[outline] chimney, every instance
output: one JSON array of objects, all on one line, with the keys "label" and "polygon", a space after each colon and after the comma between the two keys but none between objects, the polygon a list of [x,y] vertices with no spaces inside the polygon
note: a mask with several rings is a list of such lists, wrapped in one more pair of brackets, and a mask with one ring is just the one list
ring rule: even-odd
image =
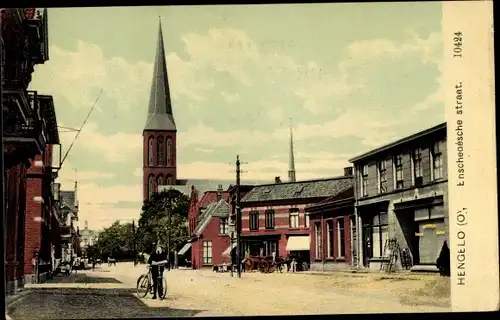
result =
[{"label": "chimney", "polygon": [[218,186],[217,193],[217,201],[220,201],[222,198],[223,187],[220,183]]},{"label": "chimney", "polygon": [[345,167],[344,170],[344,176],[352,176],[353,174],[353,167]]},{"label": "chimney", "polygon": [[282,183],[282,182],[279,176],[278,176],[276,177],[275,178],[275,183],[278,184]]}]

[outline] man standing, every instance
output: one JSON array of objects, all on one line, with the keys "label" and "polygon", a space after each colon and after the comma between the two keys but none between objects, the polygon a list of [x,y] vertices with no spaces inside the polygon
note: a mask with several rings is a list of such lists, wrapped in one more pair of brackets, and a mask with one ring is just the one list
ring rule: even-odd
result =
[{"label": "man standing", "polygon": [[166,255],[162,250],[161,246],[159,244],[156,246],[156,250],[152,253],[148,260],[148,264],[149,264],[151,268],[151,272],[153,280],[153,299],[156,299],[156,295],[158,291],[158,277],[163,274],[164,266],[168,261]]}]

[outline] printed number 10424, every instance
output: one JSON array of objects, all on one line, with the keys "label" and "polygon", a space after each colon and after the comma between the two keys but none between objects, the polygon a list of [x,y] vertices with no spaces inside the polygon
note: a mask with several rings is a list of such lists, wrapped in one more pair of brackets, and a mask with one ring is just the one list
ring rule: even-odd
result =
[{"label": "printed number 10424", "polygon": [[462,32],[459,31],[454,33],[453,42],[454,45],[453,50],[453,58],[461,58],[462,56],[462,45],[463,47],[462,38]]}]

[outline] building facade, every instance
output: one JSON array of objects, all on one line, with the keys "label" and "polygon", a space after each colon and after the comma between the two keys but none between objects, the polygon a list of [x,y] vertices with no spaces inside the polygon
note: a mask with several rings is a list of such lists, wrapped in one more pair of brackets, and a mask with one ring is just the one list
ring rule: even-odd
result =
[{"label": "building facade", "polygon": [[75,182],[74,190],[70,191],[60,191],[59,199],[60,209],[60,219],[62,223],[61,232],[62,249],[61,260],[64,262],[72,262],[76,257],[81,256],[80,239],[80,234],[78,224],[79,203],[77,197],[77,182]]},{"label": "building facade", "polygon": [[[355,180],[356,212],[358,217],[359,233],[358,241],[359,265],[379,270],[381,263],[388,260],[387,240],[391,239],[396,241],[401,252],[412,260],[408,263],[415,269],[435,269],[436,261],[444,241],[448,239],[448,198],[446,132],[446,122],[439,125],[407,137],[349,160],[354,164]],[[401,268],[402,259],[398,259],[397,268]]]},{"label": "building facade", "polygon": [[83,230],[80,230],[80,247],[82,250],[82,252],[86,253],[87,248],[91,246],[95,245],[98,239],[98,232],[94,230],[89,229],[88,227],[88,223],[86,220],[84,226]]},{"label": "building facade", "polygon": [[343,190],[351,184],[351,177],[335,177],[337,178],[282,183],[277,177],[275,184],[259,185],[252,188],[242,199],[240,203],[241,207],[242,229],[241,233],[242,249],[243,256],[251,255],[264,256],[271,256],[274,252],[275,256],[285,256],[292,252],[308,262],[310,254],[310,218],[308,213],[305,209],[307,206],[324,200],[339,190]]},{"label": "building facade", "polygon": [[[350,185],[343,189],[339,189],[337,193],[318,203],[306,207],[306,211],[310,217],[310,228],[311,240],[310,251],[311,271],[329,271],[350,268],[355,265],[356,251],[356,229],[354,209],[354,179],[352,176]],[[352,175],[352,172],[347,172],[347,175]]]},{"label": "building facade", "polygon": [[5,190],[5,198],[3,202],[4,222],[4,239],[6,283],[6,293],[12,293],[19,287],[23,286],[24,281],[26,205],[29,200],[27,193],[27,172],[33,159],[44,152],[46,145],[51,143],[53,121],[35,93],[27,91],[35,65],[42,64],[48,60],[48,47],[47,10],[32,8],[1,8],[0,17],[2,21],[0,42],[1,46],[2,82],[1,87],[3,117],[2,122],[3,126],[4,170],[3,175]]},{"label": "building facade", "polygon": [[228,201],[229,195],[228,191],[223,191],[222,186],[219,186],[218,191],[206,191],[202,198],[198,201],[198,191],[193,185],[190,200],[190,204],[188,216],[188,226],[190,238],[187,244],[179,251],[178,255],[186,255],[190,257],[191,265],[193,269],[199,269],[225,263],[229,263],[229,257],[222,255],[223,251],[230,245],[229,220],[230,205]]},{"label": "building facade", "polygon": [[[54,190],[54,181],[57,176],[57,168],[53,168],[53,145],[47,145],[44,152],[33,160],[31,165],[27,173],[27,205],[25,226],[24,253],[24,263],[25,283],[34,283],[44,279],[54,268],[56,259],[60,258],[61,252],[61,241],[60,234],[61,228],[59,216],[59,211],[58,194],[53,194],[59,190]],[[57,135],[57,124],[54,116],[54,122],[55,132]],[[59,137],[52,137],[53,141],[59,143]],[[54,111],[53,106],[50,110]],[[48,102],[53,99],[47,99]]]}]

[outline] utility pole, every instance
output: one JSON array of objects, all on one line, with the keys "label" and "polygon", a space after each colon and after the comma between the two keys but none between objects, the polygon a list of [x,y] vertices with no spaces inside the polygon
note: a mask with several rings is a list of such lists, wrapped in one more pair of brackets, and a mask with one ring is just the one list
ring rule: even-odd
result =
[{"label": "utility pole", "polygon": [[240,164],[239,155],[237,155],[236,168],[236,183],[237,187],[236,194],[236,250],[237,268],[237,272],[238,278],[241,278],[241,245],[240,241],[241,227],[241,223],[240,190]]},{"label": "utility pole", "polygon": [[133,241],[134,260],[134,266],[138,265],[137,264],[137,260],[136,243],[136,239],[135,224],[135,220],[133,220],[132,223]]},{"label": "utility pole", "polygon": [[170,272],[171,268],[171,255],[170,247],[171,227],[171,208],[172,204],[171,199],[172,198],[168,197],[167,220],[167,247],[168,265],[168,269]]}]

